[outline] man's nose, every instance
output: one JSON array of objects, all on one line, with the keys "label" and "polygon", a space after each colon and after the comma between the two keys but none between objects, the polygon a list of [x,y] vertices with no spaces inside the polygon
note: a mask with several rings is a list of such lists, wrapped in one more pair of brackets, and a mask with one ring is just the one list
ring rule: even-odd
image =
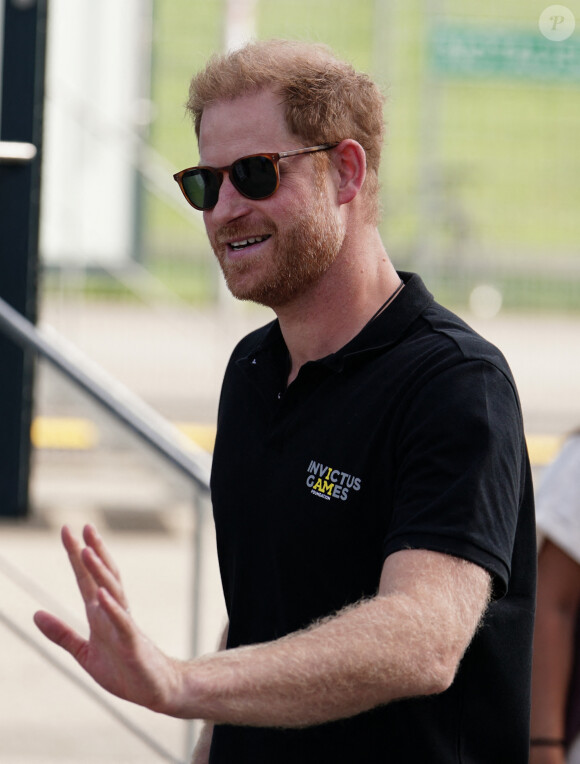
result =
[{"label": "man's nose", "polygon": [[223,221],[230,220],[241,216],[245,214],[249,211],[249,200],[237,190],[230,180],[229,174],[227,171],[223,173],[222,180],[219,190],[217,203],[211,212],[213,219]]}]

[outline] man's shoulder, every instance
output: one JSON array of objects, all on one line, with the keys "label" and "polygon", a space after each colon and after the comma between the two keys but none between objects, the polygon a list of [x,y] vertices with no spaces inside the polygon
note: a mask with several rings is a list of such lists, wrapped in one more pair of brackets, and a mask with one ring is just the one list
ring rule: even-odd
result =
[{"label": "man's shoulder", "polygon": [[[418,274],[407,272],[398,272],[405,283],[405,288],[393,306],[393,312],[385,312],[382,322],[377,322],[377,328],[389,341],[398,338],[399,346],[407,350],[412,355],[423,352],[438,354],[445,357],[450,361],[463,361],[480,360],[487,361],[507,372],[508,365],[502,353],[496,346],[473,329],[470,324],[456,313],[437,302]],[[377,336],[373,336],[372,342],[377,342]]]},{"label": "man's shoulder", "polygon": [[465,320],[450,310],[434,302],[426,309],[422,315],[431,333],[441,341],[454,347],[459,355],[465,360],[483,360],[499,367],[506,372],[509,367],[501,350],[469,325]]}]

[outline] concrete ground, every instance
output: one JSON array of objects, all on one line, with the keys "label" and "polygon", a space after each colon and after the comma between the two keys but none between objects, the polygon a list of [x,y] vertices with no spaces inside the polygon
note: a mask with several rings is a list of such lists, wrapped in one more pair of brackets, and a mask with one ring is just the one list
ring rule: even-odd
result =
[{"label": "concrete ground", "polygon": [[[109,543],[122,570],[135,619],[166,652],[185,658],[191,654],[196,530],[202,538],[199,644],[202,653],[214,648],[224,617],[208,506],[196,517],[194,495],[190,485],[111,423],[103,414],[41,363],[37,389],[37,416],[91,425],[76,431],[79,440],[49,441],[35,451],[31,487],[32,516],[27,520],[0,522],[0,764],[60,764],[110,762],[123,764],[186,760],[191,746],[190,726],[117,701],[86,682],[70,658],[42,640],[31,621],[33,612],[40,607],[63,614],[83,626],[82,608],[58,536],[63,521],[78,530],[87,521],[95,521]],[[233,309],[207,315],[166,308],[156,313],[133,306],[44,305],[43,319],[171,422],[213,428],[220,380],[231,347],[248,329],[270,318],[268,313]],[[528,437],[537,444],[548,444],[548,451],[536,446],[536,475],[553,452],[559,436],[580,422],[580,318],[501,315],[488,321],[465,318],[504,350],[519,385]]]},{"label": "concrete ground", "polygon": [[[40,607],[58,613],[83,630],[83,616],[80,600],[60,547],[57,527],[28,527],[4,523],[1,527],[0,578],[1,582],[0,632],[2,636],[0,712],[0,761],[5,764],[89,764],[106,761],[122,764],[168,761],[187,761],[191,743],[188,725],[182,721],[166,718],[112,698],[86,680],[71,658],[46,642],[31,622],[33,612]],[[134,616],[143,628],[166,652],[184,658],[190,655],[192,580],[192,547],[189,533],[184,528],[167,532],[113,532],[100,525],[122,568]],[[73,527],[79,528],[85,518],[81,512],[71,520]]]}]

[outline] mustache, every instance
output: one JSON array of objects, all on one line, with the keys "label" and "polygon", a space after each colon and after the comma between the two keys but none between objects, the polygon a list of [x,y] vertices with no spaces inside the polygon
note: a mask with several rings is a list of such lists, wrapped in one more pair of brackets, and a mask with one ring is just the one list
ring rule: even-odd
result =
[{"label": "mustache", "polygon": [[233,222],[222,226],[215,232],[214,239],[217,244],[223,245],[235,240],[241,240],[253,237],[272,235],[277,230],[272,224],[258,223],[253,224],[237,222]]}]

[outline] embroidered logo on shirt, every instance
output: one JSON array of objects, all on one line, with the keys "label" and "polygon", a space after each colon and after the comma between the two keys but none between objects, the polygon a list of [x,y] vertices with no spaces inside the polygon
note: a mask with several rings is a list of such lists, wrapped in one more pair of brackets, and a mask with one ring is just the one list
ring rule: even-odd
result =
[{"label": "embroidered logo on shirt", "polygon": [[337,499],[347,501],[350,491],[359,491],[361,487],[361,479],[338,469],[311,460],[307,472],[306,485],[311,489],[311,493],[326,500]]}]

